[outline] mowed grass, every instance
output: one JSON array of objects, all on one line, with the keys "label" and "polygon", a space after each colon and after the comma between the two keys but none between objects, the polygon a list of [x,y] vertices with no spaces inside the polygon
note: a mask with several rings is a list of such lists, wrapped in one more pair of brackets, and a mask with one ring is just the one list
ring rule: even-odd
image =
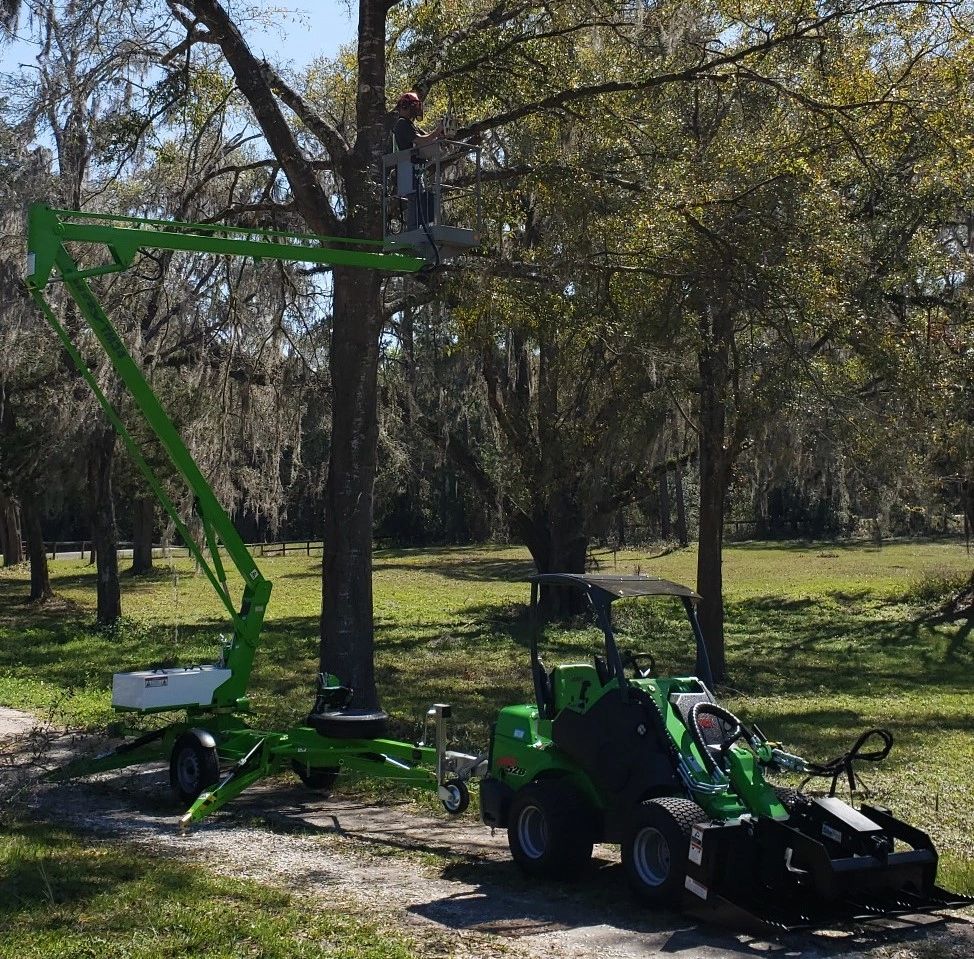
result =
[{"label": "mowed grass", "polygon": [[[862,770],[877,799],[933,834],[943,854],[942,878],[956,889],[974,892],[974,840],[970,820],[974,797],[974,644],[970,622],[940,623],[935,615],[942,593],[969,573],[972,561],[960,543],[923,542],[877,546],[793,543],[732,545],[726,549],[724,569],[729,686],[720,692],[727,705],[810,759],[824,760],[844,752],[861,729],[884,725],[897,737],[893,755],[881,766]],[[482,747],[498,707],[530,698],[526,577],[533,570],[524,549],[486,548],[379,550],[375,557],[376,661],[383,705],[395,717],[398,735],[414,738],[424,709],[437,700],[455,704],[455,739],[466,748]],[[147,579],[126,578],[122,586],[126,621],[107,635],[93,631],[94,573],[84,563],[68,561],[53,564],[53,578],[61,603],[35,610],[26,607],[26,570],[0,572],[0,704],[42,711],[52,709],[70,723],[95,726],[110,721],[110,674],[119,670],[214,661],[225,622],[206,582],[183,560]],[[275,589],[251,688],[259,723],[292,724],[307,714],[316,670],[321,569],[317,558],[289,557],[261,561]],[[653,601],[617,605],[621,645],[656,652],[661,672],[687,672],[693,659],[680,611]],[[594,557],[601,571],[642,572],[693,583],[696,559],[692,549],[657,556],[645,551],[597,552]],[[545,630],[546,662],[587,660],[598,644],[598,633],[580,623]]]},{"label": "mowed grass", "polygon": [[270,959],[406,959],[423,954],[407,939],[335,910],[325,910],[297,895],[252,881],[219,877],[185,862],[160,858],[123,845],[88,844],[66,831],[23,823],[4,830],[0,842],[0,959],[67,959],[85,957],[147,959],[186,956],[202,959],[258,956]]}]

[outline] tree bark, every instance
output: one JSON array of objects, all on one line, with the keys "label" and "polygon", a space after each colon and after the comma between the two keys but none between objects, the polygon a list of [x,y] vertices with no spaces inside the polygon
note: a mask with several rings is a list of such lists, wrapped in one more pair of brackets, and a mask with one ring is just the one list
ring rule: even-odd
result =
[{"label": "tree bark", "polygon": [[112,474],[116,437],[114,430],[109,427],[99,427],[92,438],[89,447],[88,470],[88,487],[92,536],[92,545],[96,558],[97,608],[96,619],[99,626],[108,626],[116,622],[121,615],[120,592],[118,575],[117,534],[112,485]]},{"label": "tree bark", "polygon": [[140,575],[150,572],[153,568],[153,557],[152,553],[155,516],[155,509],[154,500],[146,495],[136,499],[134,506],[133,523],[133,560],[131,570],[134,575]]},{"label": "tree bark", "polygon": [[27,548],[30,564],[30,602],[42,602],[53,597],[53,592],[50,582],[48,561],[45,548],[40,518],[39,505],[35,497],[24,496],[23,501],[23,519],[27,542]]},{"label": "tree bark", "polygon": [[659,474],[658,481],[659,515],[660,521],[660,536],[663,541],[668,541],[672,538],[671,509],[668,476],[668,470],[664,470]]},{"label": "tree bark", "polygon": [[[583,533],[582,517],[573,505],[556,495],[546,508],[536,511],[532,519],[531,528],[524,538],[533,559],[537,573],[585,573],[589,537]],[[563,618],[583,612],[585,608],[584,598],[580,590],[558,586],[542,586],[539,596],[540,609],[546,618]]]},{"label": "tree bark", "polygon": [[334,270],[334,329],[330,362],[332,390],[331,448],[325,494],[321,669],[333,673],[354,690],[352,705],[365,708],[378,705],[373,663],[372,572],[373,487],[377,462],[377,371],[381,325],[380,280],[376,273]]},{"label": "tree bark", "polygon": [[684,489],[684,483],[681,459],[678,455],[675,462],[674,471],[674,483],[676,514],[675,535],[681,547],[686,547],[688,543],[688,533]]},{"label": "tree bark", "polygon": [[727,392],[730,386],[729,363],[730,339],[734,334],[731,314],[719,305],[707,303],[701,311],[702,344],[698,358],[700,381],[699,451],[700,488],[697,589],[702,598],[698,608],[699,619],[707,647],[714,680],[720,682],[726,680],[726,666],[722,585],[722,549],[725,508],[730,476],[730,456],[726,443],[727,421]]},{"label": "tree bark", "polygon": [[20,516],[17,501],[0,492],[0,545],[4,558],[4,565],[8,567],[16,565],[24,561]]}]

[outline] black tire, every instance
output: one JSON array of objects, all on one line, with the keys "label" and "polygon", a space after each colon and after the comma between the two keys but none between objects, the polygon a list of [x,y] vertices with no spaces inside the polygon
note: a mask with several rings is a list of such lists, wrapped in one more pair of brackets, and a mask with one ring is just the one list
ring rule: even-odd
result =
[{"label": "black tire", "polygon": [[339,775],[340,769],[333,767],[310,767],[296,759],[292,763],[292,769],[307,788],[328,795],[332,790]]},{"label": "black tire", "polygon": [[468,787],[464,782],[455,779],[445,783],[446,788],[450,791],[451,795],[450,800],[441,800],[446,811],[451,815],[457,816],[461,814],[468,808],[470,800],[470,795]]},{"label": "black tire", "polygon": [[692,801],[679,798],[665,798],[644,802],[635,812],[626,832],[622,846],[622,862],[631,891],[643,903],[651,905],[675,905],[683,891],[686,875],[686,866],[692,825],[709,820],[702,808]]},{"label": "black tire", "polygon": [[513,859],[524,873],[532,877],[561,880],[575,878],[591,860],[594,839],[593,816],[588,804],[574,786],[561,780],[550,780],[527,785],[517,792],[512,799],[508,819],[508,840]]},{"label": "black tire", "polygon": [[170,781],[172,790],[177,799],[184,803],[193,803],[200,794],[217,783],[220,778],[219,758],[215,745],[209,745],[212,739],[207,733],[202,736],[195,731],[187,731],[180,735],[175,742],[170,759]]},{"label": "black tire", "polygon": [[347,708],[339,710],[332,710],[316,713],[311,713],[306,722],[321,735],[329,738],[346,739],[363,739],[380,738],[387,734],[389,718],[385,712],[379,709]]}]

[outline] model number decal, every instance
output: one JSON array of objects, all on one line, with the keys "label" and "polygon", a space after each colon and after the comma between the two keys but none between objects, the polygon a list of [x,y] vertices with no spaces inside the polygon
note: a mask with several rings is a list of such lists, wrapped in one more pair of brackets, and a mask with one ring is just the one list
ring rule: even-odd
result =
[{"label": "model number decal", "polygon": [[842,833],[827,824],[822,824],[822,835],[826,838],[841,843],[843,838]]}]

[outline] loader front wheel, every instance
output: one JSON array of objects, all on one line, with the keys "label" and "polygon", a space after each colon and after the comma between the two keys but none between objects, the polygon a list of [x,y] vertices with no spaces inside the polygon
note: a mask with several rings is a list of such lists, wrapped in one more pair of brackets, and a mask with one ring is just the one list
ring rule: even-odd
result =
[{"label": "loader front wheel", "polygon": [[558,780],[531,783],[518,791],[512,799],[508,820],[508,840],[513,859],[524,873],[533,877],[552,879],[571,879],[577,877],[591,859],[593,844],[593,816],[581,794],[571,785]]},{"label": "loader front wheel", "polygon": [[631,890],[638,899],[649,905],[674,905],[683,891],[686,874],[686,866],[692,827],[695,823],[706,821],[708,817],[702,808],[689,800],[674,798],[664,798],[643,803],[636,811],[627,830],[622,846],[622,861]]}]

